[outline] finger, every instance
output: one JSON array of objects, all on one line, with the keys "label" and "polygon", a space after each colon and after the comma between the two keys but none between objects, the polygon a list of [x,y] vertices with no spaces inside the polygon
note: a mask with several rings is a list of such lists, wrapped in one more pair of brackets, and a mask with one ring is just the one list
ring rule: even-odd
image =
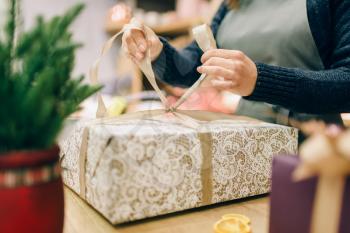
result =
[{"label": "finger", "polygon": [[229,59],[227,59],[219,57],[212,57],[206,61],[203,65],[206,66],[218,66],[223,67],[227,69],[232,70],[234,68],[235,62],[233,60]]},{"label": "finger", "polygon": [[125,48],[126,48],[128,53],[133,56],[135,56],[139,51],[134,40],[132,36],[127,36],[125,40],[125,46],[126,44]]},{"label": "finger", "polygon": [[226,81],[215,79],[211,80],[211,82],[212,86],[216,88],[216,89],[223,90],[227,90],[235,88],[237,86],[236,83],[235,83],[231,81]]},{"label": "finger", "polygon": [[134,63],[138,65],[139,63],[139,62],[135,57],[131,56],[128,57],[134,62]]},{"label": "finger", "polygon": [[132,36],[133,34],[133,38],[135,42],[138,47],[138,48],[143,54],[147,49],[147,43],[144,33],[138,30],[134,30]]},{"label": "finger", "polygon": [[233,73],[232,71],[227,69],[223,67],[217,66],[201,66],[197,68],[198,72],[203,74],[204,73],[208,75],[209,76],[218,77],[222,77],[226,79],[232,79],[233,77]]},{"label": "finger", "polygon": [[123,42],[124,46],[122,47],[126,48],[127,52],[127,53],[136,58],[136,59],[141,61],[143,59],[144,55],[145,54],[141,52],[136,44],[134,39],[131,33],[132,32],[127,32],[126,36],[125,34],[125,39],[123,36]]},{"label": "finger", "polygon": [[237,50],[233,50],[215,49],[211,49],[204,53],[201,58],[201,62],[204,63],[209,59],[213,57],[219,57],[227,59],[237,59],[242,60],[245,58],[245,54],[242,52]]},{"label": "finger", "polygon": [[151,48],[155,47],[159,41],[158,37],[152,37],[150,38],[149,38],[147,42],[148,42],[148,46]]},{"label": "finger", "polygon": [[144,52],[141,52],[137,45],[135,41],[133,40],[134,41],[130,43],[129,47],[131,51],[131,55],[136,59],[139,61],[143,61],[142,60],[144,57]]},{"label": "finger", "polygon": [[129,53],[127,53],[125,54],[127,58],[131,60],[136,64],[138,64],[139,63],[137,59],[132,55]]}]

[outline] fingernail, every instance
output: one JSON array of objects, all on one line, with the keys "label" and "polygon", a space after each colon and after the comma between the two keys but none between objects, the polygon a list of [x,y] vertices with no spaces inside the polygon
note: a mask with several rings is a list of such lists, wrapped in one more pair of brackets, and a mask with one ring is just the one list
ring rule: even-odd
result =
[{"label": "fingernail", "polygon": [[197,71],[200,72],[202,71],[202,66],[198,66],[200,67],[197,67]]}]

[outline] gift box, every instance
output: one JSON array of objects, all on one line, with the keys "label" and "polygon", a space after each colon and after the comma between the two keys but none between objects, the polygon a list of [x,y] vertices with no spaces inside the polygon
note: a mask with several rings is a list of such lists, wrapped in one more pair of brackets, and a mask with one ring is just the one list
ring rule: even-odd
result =
[{"label": "gift box", "polygon": [[238,117],[215,113],[195,111],[179,111],[175,115],[167,114],[163,111],[159,111],[141,112],[117,118],[107,118],[81,121],[75,124],[71,132],[60,141],[61,153],[62,176],[65,184],[78,194],[113,224],[117,224],[146,218],[217,203],[267,193],[270,189],[270,180],[272,159],[274,155],[290,153],[297,153],[297,130],[293,128],[266,123],[242,117]]},{"label": "gift box", "polygon": [[[296,168],[300,165],[301,161],[298,156],[279,156],[274,158],[273,162],[272,181],[270,220],[270,233],[296,233],[307,233],[311,232],[311,226],[314,204],[315,206],[315,197],[318,181],[317,177],[310,178],[306,180],[297,182],[292,179],[292,175]],[[342,202],[341,212],[339,218],[339,229],[335,232],[346,233],[350,232],[350,223],[349,219],[350,213],[350,177],[347,177]],[[326,222],[338,217],[329,212],[326,212],[327,217],[324,222]],[[329,196],[328,199],[334,199],[334,196]],[[327,230],[321,232],[331,233]]]}]

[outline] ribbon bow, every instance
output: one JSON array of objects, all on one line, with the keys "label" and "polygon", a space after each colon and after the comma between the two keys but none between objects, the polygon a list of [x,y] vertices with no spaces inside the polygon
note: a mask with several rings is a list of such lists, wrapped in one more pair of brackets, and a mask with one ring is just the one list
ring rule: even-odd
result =
[{"label": "ribbon bow", "polygon": [[300,156],[302,161],[293,174],[294,180],[298,181],[319,175],[312,216],[310,232],[313,233],[338,233],[343,196],[345,185],[346,177],[350,172],[350,130],[335,137],[328,136],[325,134],[319,134],[312,137],[303,144],[300,148]]}]

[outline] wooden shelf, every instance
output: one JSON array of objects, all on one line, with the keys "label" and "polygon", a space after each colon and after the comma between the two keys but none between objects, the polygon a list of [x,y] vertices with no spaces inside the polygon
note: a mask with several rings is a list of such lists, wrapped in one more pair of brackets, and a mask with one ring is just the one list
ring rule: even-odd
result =
[{"label": "wooden shelf", "polygon": [[[159,35],[166,36],[172,36],[188,34],[193,27],[202,23],[204,21],[200,18],[190,18],[188,19],[183,19],[172,23],[161,25],[155,27],[151,27],[154,32]],[[106,25],[106,31],[110,34],[114,34],[118,32],[122,29],[123,25],[124,24],[119,24],[119,25],[111,21],[108,21]]]}]

